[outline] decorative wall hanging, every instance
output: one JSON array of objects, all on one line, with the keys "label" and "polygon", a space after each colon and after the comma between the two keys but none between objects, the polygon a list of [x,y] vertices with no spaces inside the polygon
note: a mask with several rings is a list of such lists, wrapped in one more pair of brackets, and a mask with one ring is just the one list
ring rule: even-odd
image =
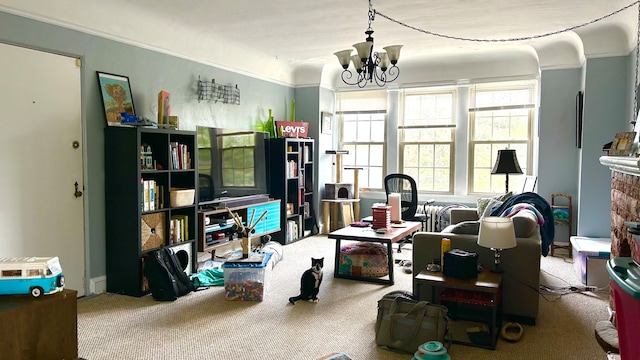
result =
[{"label": "decorative wall hanging", "polygon": [[112,74],[96,71],[97,75],[103,104],[107,123],[108,126],[121,126],[121,113],[125,112],[135,117],[135,112],[129,78],[126,76]]}]

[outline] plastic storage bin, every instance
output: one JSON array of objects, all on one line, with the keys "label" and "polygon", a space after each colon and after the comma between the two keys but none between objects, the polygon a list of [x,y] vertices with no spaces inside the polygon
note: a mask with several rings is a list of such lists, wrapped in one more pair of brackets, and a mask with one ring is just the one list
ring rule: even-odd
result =
[{"label": "plastic storage bin", "polygon": [[233,263],[225,262],[223,265],[225,294],[225,299],[233,301],[263,301],[268,281],[268,269],[266,265],[273,254],[269,252],[263,254],[265,255],[262,263]]},{"label": "plastic storage bin", "polygon": [[611,285],[613,293],[616,312],[617,327],[620,355],[622,360],[630,360],[637,359],[640,354],[640,326],[637,325],[640,323],[640,267],[629,257],[619,257],[608,261],[606,267],[608,273],[612,280]]},{"label": "plastic storage bin", "polygon": [[575,271],[580,278],[583,284],[590,286],[595,286],[599,288],[603,288],[609,285],[610,279],[604,266],[610,257],[611,242],[609,238],[591,238],[587,237],[571,236],[570,240],[572,248],[572,256]]}]

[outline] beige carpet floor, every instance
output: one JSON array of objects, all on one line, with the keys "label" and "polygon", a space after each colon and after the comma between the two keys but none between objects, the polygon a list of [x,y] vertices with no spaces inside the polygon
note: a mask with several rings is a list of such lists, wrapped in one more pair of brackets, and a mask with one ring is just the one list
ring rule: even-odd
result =
[{"label": "beige carpet floor", "polygon": [[[313,359],[332,352],[343,352],[355,359],[410,359],[411,355],[392,352],[376,347],[374,329],[378,300],[387,292],[398,289],[411,290],[411,276],[396,265],[396,284],[391,286],[333,278],[334,241],[322,236],[315,236],[284,246],[284,259],[268,273],[268,283],[264,302],[226,301],[223,287],[215,287],[189,294],[173,302],[157,302],[150,296],[138,298],[114,294],[102,294],[81,299],[78,304],[78,322],[79,356],[89,360],[116,359]],[[607,319],[608,294],[576,293],[560,297],[552,296],[541,297],[537,326],[525,326],[525,335],[517,344],[499,340],[496,351],[454,344],[449,352],[453,359],[606,359],[606,355],[594,340],[594,326],[597,321]],[[324,279],[317,304],[301,301],[294,305],[288,304],[288,297],[299,294],[299,277],[310,265],[310,257],[325,257]],[[554,286],[581,285],[568,259],[558,257],[542,258],[541,283]],[[395,258],[411,259],[411,247],[407,245]]]}]

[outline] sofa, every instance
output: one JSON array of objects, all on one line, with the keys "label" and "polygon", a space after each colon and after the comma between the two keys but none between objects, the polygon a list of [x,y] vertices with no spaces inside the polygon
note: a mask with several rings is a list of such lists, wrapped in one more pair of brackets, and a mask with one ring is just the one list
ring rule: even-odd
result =
[{"label": "sofa", "polygon": [[[517,247],[501,251],[501,265],[504,271],[502,278],[502,290],[503,294],[502,311],[510,320],[526,324],[535,325],[535,320],[538,314],[540,274],[541,242],[540,226],[533,211],[521,211],[512,215],[516,237]],[[476,208],[455,208],[450,211],[450,225],[441,232],[416,232],[413,237],[412,263],[414,276],[426,269],[427,264],[432,263],[434,259],[441,259],[441,239],[445,237],[451,239],[451,249],[460,249],[477,253],[479,257],[479,264],[486,269],[490,269],[494,263],[494,250],[477,246],[477,236],[479,224],[479,215]],[[413,284],[413,293],[422,300],[432,301],[432,286],[421,286],[420,294],[414,277]]]}]

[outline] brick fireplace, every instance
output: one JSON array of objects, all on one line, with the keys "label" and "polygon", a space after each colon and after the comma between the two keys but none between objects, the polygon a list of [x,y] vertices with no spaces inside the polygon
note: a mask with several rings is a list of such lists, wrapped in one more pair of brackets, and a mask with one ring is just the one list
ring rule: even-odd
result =
[{"label": "brick fireplace", "polygon": [[624,223],[625,221],[640,222],[640,163],[639,159],[630,157],[614,157],[604,156],[600,158],[601,164],[608,166],[612,170],[611,191],[611,199],[612,203],[611,210],[611,257],[632,257],[638,262],[640,262],[640,247],[635,236],[627,231],[627,227]]}]

